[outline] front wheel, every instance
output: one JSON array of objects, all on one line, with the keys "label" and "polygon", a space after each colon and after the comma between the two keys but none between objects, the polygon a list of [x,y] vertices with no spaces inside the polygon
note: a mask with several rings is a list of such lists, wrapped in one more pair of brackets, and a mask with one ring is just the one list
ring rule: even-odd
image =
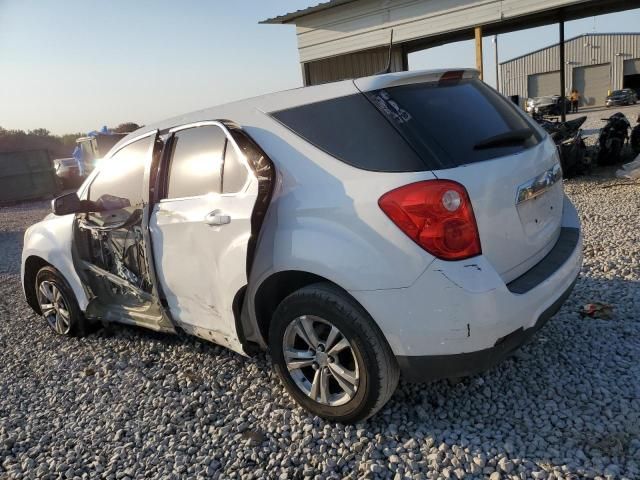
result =
[{"label": "front wheel", "polygon": [[74,294],[70,287],[58,271],[52,267],[46,266],[37,272],[35,285],[37,298],[41,313],[49,326],[56,334],[68,336],[82,336],[85,332],[85,321]]},{"label": "front wheel", "polygon": [[362,307],[344,292],[330,284],[319,283],[301,289],[288,296],[277,308],[270,326],[269,345],[275,369],[288,391],[297,402],[312,413],[331,421],[350,423],[363,420],[375,414],[391,397],[398,383],[399,369],[395,358],[382,333]]}]

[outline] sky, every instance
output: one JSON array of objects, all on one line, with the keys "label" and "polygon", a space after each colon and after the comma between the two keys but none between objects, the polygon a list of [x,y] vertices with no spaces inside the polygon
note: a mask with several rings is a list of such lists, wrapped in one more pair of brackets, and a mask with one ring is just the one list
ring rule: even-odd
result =
[{"label": "sky", "polygon": [[[260,20],[317,4],[321,0],[245,0],[223,1],[197,0],[107,0],[0,0],[0,126],[9,129],[45,128],[56,134],[89,131],[130,121],[142,124],[158,121],[171,116],[255,95],[302,86],[294,26],[257,24]],[[476,66],[473,41],[467,41],[410,54],[409,69]],[[557,42],[557,24],[499,36],[499,61],[505,60]],[[596,32],[640,32],[640,9],[566,23],[566,38],[583,33]],[[486,82],[493,85],[495,81],[492,41],[484,39]]]}]

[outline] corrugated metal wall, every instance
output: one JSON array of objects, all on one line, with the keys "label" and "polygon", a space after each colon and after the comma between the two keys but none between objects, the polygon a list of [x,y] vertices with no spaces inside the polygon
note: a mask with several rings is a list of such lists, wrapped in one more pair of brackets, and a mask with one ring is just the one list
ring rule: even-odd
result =
[{"label": "corrugated metal wall", "polygon": [[560,83],[560,72],[558,71],[549,72],[534,74],[528,76],[528,94],[532,97],[536,97],[556,94]]},{"label": "corrugated metal wall", "polygon": [[606,101],[607,93],[610,88],[611,76],[611,64],[608,63],[600,65],[593,65],[573,68],[573,86],[579,91],[581,96],[580,101],[580,106],[597,106],[604,105]]},{"label": "corrugated metal wall", "polygon": [[[611,63],[611,69],[610,90],[623,88],[624,64],[625,60],[640,58],[640,34],[586,34],[565,42],[565,55],[566,59],[565,70],[567,95],[573,86],[573,69],[591,65]],[[559,45],[555,45],[500,64],[501,85],[502,93],[508,96],[517,95],[526,98],[528,94],[527,88],[529,75],[559,70]]]},{"label": "corrugated metal wall", "polygon": [[[313,85],[346,79],[362,77],[372,75],[381,71],[387,67],[389,52],[389,48],[379,48],[356,53],[343,55],[326,59],[310,62],[304,65],[306,80],[305,84],[309,85]],[[401,47],[392,48],[391,71],[403,71],[403,53]]]},{"label": "corrugated metal wall", "polygon": [[20,152],[0,153],[0,202],[11,202],[51,196],[59,192],[59,188],[51,160],[46,150],[33,150]]},{"label": "corrugated metal wall", "polygon": [[[564,7],[570,8],[582,5],[591,7],[598,2],[603,7],[606,0],[361,0],[340,5],[296,18],[299,59],[303,63],[384,46],[388,43],[390,29],[394,30],[394,41],[398,44],[427,38],[437,35],[458,33],[466,29],[471,33],[475,26],[521,21],[525,17]],[[631,3],[638,0],[626,0]]]}]

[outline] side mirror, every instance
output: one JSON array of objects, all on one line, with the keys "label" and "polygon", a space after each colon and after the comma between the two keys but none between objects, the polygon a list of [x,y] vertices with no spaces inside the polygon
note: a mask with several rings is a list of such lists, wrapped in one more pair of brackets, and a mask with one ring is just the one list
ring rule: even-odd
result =
[{"label": "side mirror", "polygon": [[75,213],[82,213],[82,205],[80,200],[76,192],[72,192],[58,197],[52,200],[52,212],[56,215],[60,216]]}]

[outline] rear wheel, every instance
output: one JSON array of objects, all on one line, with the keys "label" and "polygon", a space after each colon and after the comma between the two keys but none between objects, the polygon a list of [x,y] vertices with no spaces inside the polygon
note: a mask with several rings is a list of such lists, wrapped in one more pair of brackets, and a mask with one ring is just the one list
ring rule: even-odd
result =
[{"label": "rear wheel", "polygon": [[36,276],[35,288],[39,306],[43,317],[51,329],[57,334],[69,336],[79,336],[85,333],[85,321],[74,294],[65,280],[58,271],[51,267],[47,266],[39,270]]},{"label": "rear wheel", "polygon": [[383,335],[366,312],[348,295],[330,284],[321,283],[306,287],[290,295],[278,306],[270,326],[269,343],[275,369],[289,392],[299,404],[311,412],[328,420],[348,423],[363,420],[375,414],[389,399],[395,390],[399,377],[399,370],[394,356]]}]

